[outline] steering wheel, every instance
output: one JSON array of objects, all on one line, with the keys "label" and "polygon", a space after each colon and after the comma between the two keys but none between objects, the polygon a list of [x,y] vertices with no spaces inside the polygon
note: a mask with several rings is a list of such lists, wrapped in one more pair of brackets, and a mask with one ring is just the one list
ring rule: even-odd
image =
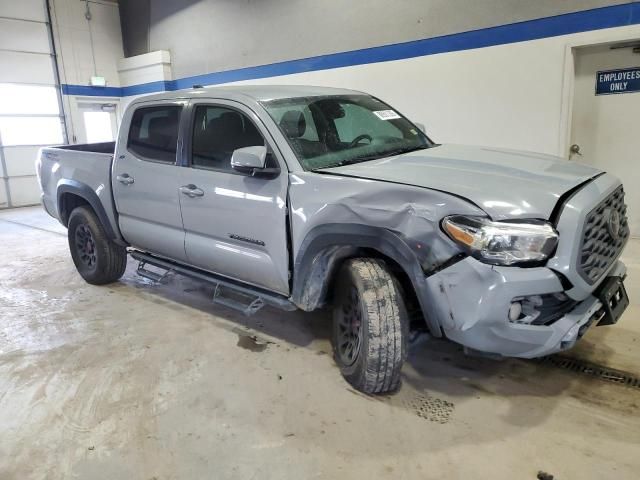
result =
[{"label": "steering wheel", "polygon": [[354,147],[360,143],[363,140],[367,139],[371,143],[373,140],[371,136],[367,134],[362,134],[360,135],[359,135],[350,142],[348,146],[350,148]]}]

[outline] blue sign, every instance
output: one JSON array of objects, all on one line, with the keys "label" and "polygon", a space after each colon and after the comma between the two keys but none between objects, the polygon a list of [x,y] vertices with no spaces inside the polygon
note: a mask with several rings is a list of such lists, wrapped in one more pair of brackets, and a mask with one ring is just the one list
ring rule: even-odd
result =
[{"label": "blue sign", "polygon": [[640,67],[629,68],[616,70],[600,71],[596,73],[596,95],[616,94],[638,92],[640,91]]}]

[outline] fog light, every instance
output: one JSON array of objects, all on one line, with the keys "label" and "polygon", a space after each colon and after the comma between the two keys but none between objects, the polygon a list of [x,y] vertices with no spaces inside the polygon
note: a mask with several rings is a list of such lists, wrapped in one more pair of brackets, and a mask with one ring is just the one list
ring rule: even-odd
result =
[{"label": "fog light", "polygon": [[509,313],[509,320],[513,322],[517,321],[520,317],[522,312],[522,304],[519,302],[514,302],[510,304]]}]

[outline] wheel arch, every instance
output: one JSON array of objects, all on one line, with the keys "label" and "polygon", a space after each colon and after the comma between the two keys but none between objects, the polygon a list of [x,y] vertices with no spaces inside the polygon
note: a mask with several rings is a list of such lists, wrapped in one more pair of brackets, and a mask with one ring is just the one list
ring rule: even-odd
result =
[{"label": "wheel arch", "polygon": [[104,208],[99,198],[93,189],[87,185],[75,180],[67,179],[59,181],[57,188],[57,208],[60,221],[65,227],[68,226],[69,218],[73,210],[79,206],[85,205],[91,208],[98,218],[102,225],[108,238],[117,242],[120,240],[115,232]]},{"label": "wheel arch", "polygon": [[301,310],[312,311],[325,305],[330,298],[331,288],[344,261],[350,258],[361,257],[380,258],[387,263],[401,285],[406,296],[415,299],[424,316],[429,329],[434,336],[441,336],[440,326],[428,317],[424,297],[418,293],[424,290],[425,275],[415,254],[399,235],[385,228],[354,224],[325,224],[310,231],[303,241],[295,258],[293,273],[292,300]]}]

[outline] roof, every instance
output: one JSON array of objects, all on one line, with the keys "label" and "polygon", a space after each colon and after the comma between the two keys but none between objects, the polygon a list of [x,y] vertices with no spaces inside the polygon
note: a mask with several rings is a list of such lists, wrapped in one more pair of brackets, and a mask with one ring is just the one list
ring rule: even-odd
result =
[{"label": "roof", "polygon": [[238,85],[236,86],[217,86],[187,89],[150,95],[140,97],[135,101],[166,100],[203,97],[231,98],[244,97],[248,97],[258,101],[297,97],[362,94],[363,93],[353,90],[329,87],[315,86],[281,85]]}]

